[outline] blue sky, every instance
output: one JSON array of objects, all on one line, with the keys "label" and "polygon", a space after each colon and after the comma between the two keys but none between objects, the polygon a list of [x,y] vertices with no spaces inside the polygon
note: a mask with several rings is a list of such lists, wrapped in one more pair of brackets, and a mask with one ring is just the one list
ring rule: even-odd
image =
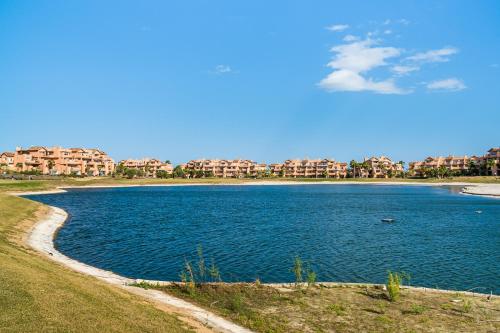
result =
[{"label": "blue sky", "polygon": [[343,161],[381,154],[408,161],[432,155],[456,154],[481,154],[500,143],[500,1],[289,1],[0,1],[0,150],[12,150],[17,146],[44,145],[99,147],[116,159],[150,156],[180,162],[195,158],[248,158],[263,162],[275,162],[289,158],[328,157]]}]

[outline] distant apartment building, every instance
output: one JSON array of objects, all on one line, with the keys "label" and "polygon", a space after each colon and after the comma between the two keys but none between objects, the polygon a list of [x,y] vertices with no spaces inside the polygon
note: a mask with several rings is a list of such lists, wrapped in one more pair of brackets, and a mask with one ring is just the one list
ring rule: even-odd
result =
[{"label": "distant apartment building", "polygon": [[163,162],[157,159],[151,158],[145,158],[141,159],[129,159],[120,161],[118,164],[126,168],[130,169],[134,169],[142,171],[146,177],[156,177],[158,171],[164,171],[168,174],[172,174],[173,170],[173,167],[171,163]]},{"label": "distant apartment building", "polygon": [[192,160],[182,166],[187,173],[197,177],[203,176],[205,177],[210,176],[222,178],[235,178],[254,177],[265,174],[267,168],[266,164],[262,164],[249,160],[244,160],[238,159],[234,160],[214,159],[200,159],[196,160]]},{"label": "distant apartment building", "polygon": [[290,159],[281,164],[276,163],[269,166],[269,168],[271,175],[278,176],[296,178],[345,178],[347,175],[347,163],[338,162],[331,159]]},{"label": "distant apartment building", "polygon": [[110,175],[114,170],[114,161],[105,153],[98,149],[52,147],[34,146],[27,149],[17,147],[13,157],[13,163],[11,170],[19,172],[37,172],[47,175],[74,175],[101,176]]},{"label": "distant apartment building", "polygon": [[362,177],[376,178],[386,178],[390,177],[395,176],[404,172],[404,168],[402,163],[398,162],[398,163],[393,162],[389,157],[383,156],[378,157],[364,158],[362,165],[365,166],[360,168],[360,172]]},{"label": "distant apartment building", "polygon": [[500,147],[496,148],[491,148],[483,158],[485,162],[487,167],[493,176],[500,176]]},{"label": "distant apartment building", "polygon": [[409,170],[413,172],[416,176],[425,176],[425,172],[431,170],[436,170],[442,167],[453,173],[460,174],[466,174],[474,170],[479,174],[499,176],[500,172],[500,148],[492,148],[483,156],[470,156],[472,157],[465,156],[429,157],[422,161],[409,162]]},{"label": "distant apartment building", "polygon": [[4,152],[0,154],[0,171],[14,170],[14,158],[15,154],[12,152]]},{"label": "distant apartment building", "polygon": [[472,157],[464,156],[450,156],[444,157],[438,156],[440,157],[427,157],[424,161],[410,162],[409,165],[409,170],[414,173],[415,176],[425,176],[426,170],[436,170],[442,167],[449,171],[459,173],[464,173],[468,171],[470,163],[475,163],[479,165],[481,161],[481,157],[471,156]]}]

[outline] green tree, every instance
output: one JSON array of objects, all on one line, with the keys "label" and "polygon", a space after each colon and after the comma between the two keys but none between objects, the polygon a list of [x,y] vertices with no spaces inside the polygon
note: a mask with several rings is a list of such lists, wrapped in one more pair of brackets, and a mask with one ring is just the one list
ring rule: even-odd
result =
[{"label": "green tree", "polygon": [[350,165],[351,173],[353,178],[356,178],[356,169],[357,169],[359,165],[360,164],[355,161],[356,160],[352,160],[350,161]]},{"label": "green tree", "polygon": [[181,178],[185,177],[185,172],[182,167],[181,165],[177,165],[174,169],[173,171],[173,175],[174,179],[176,177]]},{"label": "green tree", "polygon": [[364,170],[368,175],[370,171],[372,171],[368,163],[368,162],[365,161],[363,162],[359,165],[361,170]]},{"label": "green tree", "polygon": [[449,171],[445,166],[441,165],[437,170],[437,174],[438,178],[443,178],[447,176],[449,172]]},{"label": "green tree", "polygon": [[156,173],[156,178],[161,178],[166,179],[164,178],[169,178],[170,176],[167,171],[163,170],[158,170]]},{"label": "green tree", "polygon": [[430,167],[424,166],[420,168],[420,174],[422,178],[426,178],[429,174],[431,169],[429,168]]},{"label": "green tree", "polygon": [[115,170],[116,174],[121,175],[123,175],[125,171],[126,168],[125,167],[123,163],[119,163],[116,167]]},{"label": "green tree", "polygon": [[479,170],[474,160],[469,160],[467,170],[468,168],[468,174],[471,176],[477,176],[479,174]]},{"label": "green tree", "polygon": [[493,175],[493,168],[495,167],[496,163],[497,162],[493,159],[488,159],[486,163],[487,169],[488,169],[488,173],[489,175]]},{"label": "green tree", "polygon": [[55,165],[54,161],[51,158],[49,161],[48,159],[47,166],[49,170],[49,172],[50,174],[52,170]]},{"label": "green tree", "polygon": [[123,173],[128,179],[131,179],[137,176],[138,170],[136,169],[129,168],[125,168],[125,169]]}]

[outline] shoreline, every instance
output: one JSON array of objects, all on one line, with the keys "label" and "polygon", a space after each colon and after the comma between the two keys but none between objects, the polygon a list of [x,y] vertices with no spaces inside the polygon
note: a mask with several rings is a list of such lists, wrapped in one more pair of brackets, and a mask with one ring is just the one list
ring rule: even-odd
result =
[{"label": "shoreline", "polygon": [[63,209],[52,206],[47,206],[50,212],[35,224],[28,234],[27,240],[27,244],[38,252],[45,255],[50,259],[80,273],[94,277],[100,280],[152,301],[176,309],[172,312],[183,315],[187,315],[201,323],[219,332],[238,333],[251,333],[252,331],[238,325],[188,302],[153,289],[144,289],[130,285],[139,281],[137,280],[121,276],[112,272],[88,265],[68,257],[55,249],[53,241],[58,229],[62,227],[67,219],[68,215]]},{"label": "shoreline", "polygon": [[75,185],[65,186],[60,186],[53,190],[37,191],[8,192],[8,194],[19,196],[30,195],[66,193],[66,189],[95,189],[145,187],[176,187],[199,186],[294,186],[317,185],[362,185],[385,186],[434,186],[438,187],[447,186],[462,186],[460,193],[466,195],[472,195],[500,199],[500,184],[477,183],[463,182],[440,182],[432,183],[410,182],[387,182],[379,181],[369,182],[347,181],[319,181],[315,182],[297,181],[256,181],[248,182],[238,183],[175,183],[129,184],[87,185],[79,186]]}]

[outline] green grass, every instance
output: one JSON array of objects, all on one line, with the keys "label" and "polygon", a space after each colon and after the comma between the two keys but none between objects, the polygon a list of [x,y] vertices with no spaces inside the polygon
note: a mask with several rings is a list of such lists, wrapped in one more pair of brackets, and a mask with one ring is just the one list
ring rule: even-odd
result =
[{"label": "green grass", "polygon": [[490,301],[484,297],[475,297],[460,295],[461,303],[454,302],[457,295],[404,289],[398,302],[390,302],[386,292],[376,287],[347,286],[339,287],[327,287],[320,284],[307,288],[282,287],[278,288],[257,284],[198,284],[193,292],[187,292],[183,284],[177,284],[165,286],[149,285],[148,288],[153,288],[198,304],[202,307],[226,317],[231,320],[258,332],[435,332],[492,332],[500,330],[500,299],[496,298]]},{"label": "green grass", "polygon": [[[39,255],[23,245],[22,236],[33,222],[42,205],[22,198],[0,194],[0,332],[184,332],[188,331],[184,324],[174,316],[158,309],[151,304],[138,297],[94,279],[74,272]],[[46,189],[45,183],[31,182],[27,185],[22,183],[15,189]]]}]

